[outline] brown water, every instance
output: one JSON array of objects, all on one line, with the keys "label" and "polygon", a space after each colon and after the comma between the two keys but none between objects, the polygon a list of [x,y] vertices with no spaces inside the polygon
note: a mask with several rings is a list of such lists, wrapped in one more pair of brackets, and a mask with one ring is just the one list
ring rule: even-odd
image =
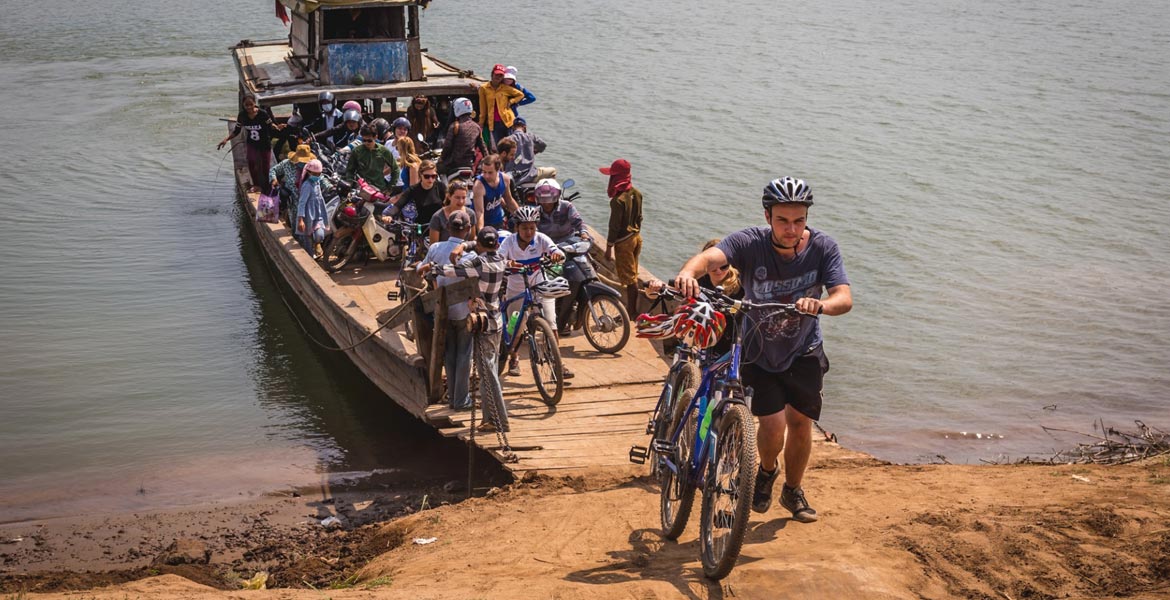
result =
[{"label": "brown water", "polygon": [[[1170,10],[1164,2],[915,3],[777,4],[760,0],[736,3],[733,12],[670,2],[511,3],[521,22],[505,25],[497,9],[479,2],[444,0],[423,15],[424,45],[439,56],[485,73],[494,61],[514,65],[539,100],[522,111],[549,146],[545,160],[582,184],[581,209],[593,224],[605,223],[604,179],[594,169],[620,155],[633,162],[635,180],[646,196],[646,263],[654,272],[670,275],[703,240],[758,221],[758,188],[777,174],[804,176],[817,192],[812,224],[835,236],[844,250],[856,300],[854,313],[825,323],[831,363],[823,424],[846,444],[891,460],[964,462],[1051,452],[1072,442],[1043,434],[1040,423],[1088,431],[1097,417],[1122,427],[1136,417],[1170,429],[1170,290],[1167,191],[1170,187]],[[8,218],[0,294],[0,520],[226,498],[314,480],[328,473],[399,469],[407,479],[457,474],[464,454],[397,409],[340,358],[312,347],[297,328],[235,209],[229,167],[213,149],[234,109],[235,74],[226,48],[240,39],[283,36],[269,4],[47,0],[5,5],[0,28],[0,125],[9,153],[2,203]]]}]

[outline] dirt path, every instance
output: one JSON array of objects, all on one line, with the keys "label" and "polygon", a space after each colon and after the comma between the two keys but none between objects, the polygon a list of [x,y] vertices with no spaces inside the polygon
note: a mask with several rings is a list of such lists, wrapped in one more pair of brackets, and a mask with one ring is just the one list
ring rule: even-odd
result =
[{"label": "dirt path", "polygon": [[[780,507],[753,518],[740,561],[731,575],[719,585],[703,580],[697,558],[697,508],[688,531],[676,543],[663,541],[658,534],[656,486],[643,478],[608,475],[520,482],[492,496],[428,510],[366,529],[363,546],[374,558],[332,590],[291,589],[226,593],[169,575],[87,592],[85,598],[435,598],[987,598],[1003,599],[1089,597],[1170,598],[1170,460],[1120,467],[1055,466],[892,466],[830,446],[819,445],[805,487],[824,519],[814,525],[791,522]],[[324,545],[307,561],[336,562],[354,547]],[[412,539],[432,537],[438,541],[418,546]]]}]

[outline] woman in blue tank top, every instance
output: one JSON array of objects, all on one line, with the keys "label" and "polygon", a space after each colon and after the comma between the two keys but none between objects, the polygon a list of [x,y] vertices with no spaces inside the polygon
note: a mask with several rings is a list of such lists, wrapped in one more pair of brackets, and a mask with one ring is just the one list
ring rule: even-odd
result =
[{"label": "woman in blue tank top", "polygon": [[477,230],[489,225],[498,229],[503,226],[505,219],[505,209],[509,213],[517,211],[518,206],[511,194],[508,175],[502,173],[502,162],[498,154],[491,154],[484,158],[481,164],[483,174],[477,177],[473,189],[473,207],[477,216]]}]

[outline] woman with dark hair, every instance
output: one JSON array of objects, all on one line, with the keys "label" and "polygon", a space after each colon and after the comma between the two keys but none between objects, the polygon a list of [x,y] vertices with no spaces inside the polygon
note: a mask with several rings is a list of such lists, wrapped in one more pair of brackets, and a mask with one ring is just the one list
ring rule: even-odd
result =
[{"label": "woman with dark hair", "polygon": [[244,95],[242,109],[237,116],[236,121],[230,133],[216,146],[220,149],[243,130],[247,164],[252,184],[250,191],[260,190],[267,195],[270,191],[268,173],[273,161],[271,140],[279,134],[284,125],[276,125],[270,112],[259,107],[257,99],[253,94]]},{"label": "woman with dark hair", "polygon": [[439,122],[436,112],[426,96],[421,95],[413,98],[412,102],[406,112],[406,117],[411,123],[410,131],[416,136],[421,134],[428,145],[432,145],[432,139],[439,127]]}]

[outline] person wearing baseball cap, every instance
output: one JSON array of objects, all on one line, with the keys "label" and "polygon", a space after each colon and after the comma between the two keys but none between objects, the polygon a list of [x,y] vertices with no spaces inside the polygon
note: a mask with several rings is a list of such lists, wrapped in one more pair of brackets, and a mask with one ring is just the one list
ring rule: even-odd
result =
[{"label": "person wearing baseball cap", "polygon": [[640,314],[637,309],[638,293],[637,286],[638,264],[642,243],[641,230],[643,198],[640,192],[632,186],[630,162],[619,157],[608,167],[600,167],[599,172],[610,177],[607,189],[611,209],[607,239],[606,258],[613,262],[618,282],[626,286],[626,297],[629,314]]},{"label": "person wearing baseball cap", "polygon": [[519,104],[524,98],[524,94],[519,90],[504,83],[507,68],[501,64],[497,64],[493,67],[490,81],[481,85],[479,89],[479,123],[486,133],[490,131],[490,149],[495,152],[496,142],[510,134],[515,116],[513,107]]},{"label": "person wearing baseball cap", "polygon": [[[448,405],[454,410],[469,410],[472,405],[469,389],[473,337],[467,326],[470,308],[466,302],[456,302],[448,305],[444,366],[447,377]],[[464,237],[471,227],[471,217],[464,210],[451,214],[446,224],[450,237],[430,246],[419,270],[425,272],[432,268],[441,269],[452,264],[453,252],[464,244]],[[435,283],[441,287],[450,285],[464,278],[440,274]]]}]

